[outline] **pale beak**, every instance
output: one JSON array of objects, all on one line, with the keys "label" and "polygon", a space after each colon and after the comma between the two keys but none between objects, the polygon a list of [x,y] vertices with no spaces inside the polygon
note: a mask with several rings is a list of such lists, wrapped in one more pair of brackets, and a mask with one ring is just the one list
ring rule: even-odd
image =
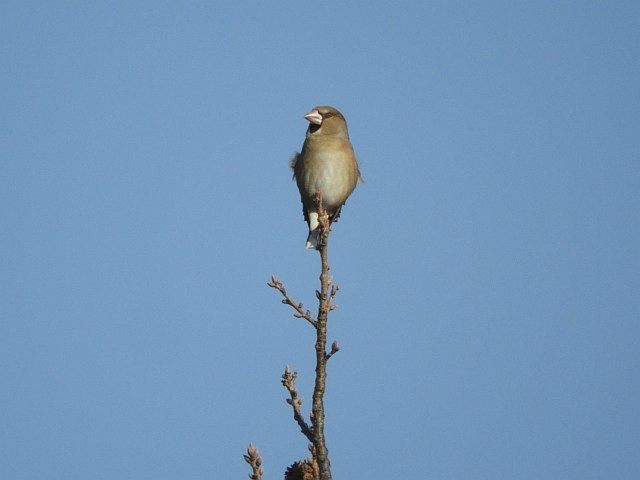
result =
[{"label": "pale beak", "polygon": [[321,125],[323,120],[322,115],[317,111],[319,110],[315,109],[305,115],[304,118],[306,119],[311,123],[317,125]]}]

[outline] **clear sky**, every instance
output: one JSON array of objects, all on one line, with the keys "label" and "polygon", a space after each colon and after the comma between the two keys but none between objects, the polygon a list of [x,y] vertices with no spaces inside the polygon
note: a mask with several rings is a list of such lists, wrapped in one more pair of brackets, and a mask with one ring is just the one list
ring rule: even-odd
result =
[{"label": "clear sky", "polygon": [[331,265],[340,290],[328,332],[343,348],[330,362],[327,395],[327,438],[335,479],[638,479],[640,471],[640,2],[553,1],[273,2],[1,2],[0,21],[0,479],[241,479],[249,472],[241,457],[250,440],[262,451],[268,478],[281,478],[286,465],[306,456],[306,443],[292,419],[279,378],[286,363],[297,371],[307,414],[313,378],[313,331],[303,320],[296,320],[266,283],[274,273],[295,297],[312,308],[319,269],[318,254],[304,249],[306,227],[287,161],[301,147],[307,123],[302,116],[315,105],[330,104],[344,113],[366,183],[355,190],[332,234]]}]

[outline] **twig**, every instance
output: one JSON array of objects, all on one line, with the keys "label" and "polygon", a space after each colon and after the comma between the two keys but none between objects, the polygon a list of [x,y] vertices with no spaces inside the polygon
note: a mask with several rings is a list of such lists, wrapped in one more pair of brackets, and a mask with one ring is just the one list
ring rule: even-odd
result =
[{"label": "twig", "polygon": [[261,480],[264,473],[264,468],[260,465],[262,465],[262,460],[260,456],[259,451],[250,443],[247,450],[248,455],[243,455],[245,460],[252,468],[252,474],[249,474],[249,478],[252,480]]},{"label": "twig", "polygon": [[291,372],[290,367],[286,365],[284,375],[283,373],[281,383],[289,392],[291,398],[287,399],[287,403],[291,405],[293,409],[294,417],[300,428],[302,433],[306,436],[309,441],[313,443],[313,434],[311,429],[306,422],[301,412],[300,407],[303,402],[303,398],[298,396],[298,392],[295,383],[297,376],[297,372]]},{"label": "twig", "polygon": [[321,480],[328,480],[332,479],[327,447],[325,442],[324,429],[325,416],[323,399],[326,387],[326,371],[327,361],[341,349],[334,340],[330,353],[326,352],[328,314],[337,307],[332,303],[339,289],[338,285],[332,285],[333,277],[329,276],[328,253],[328,239],[331,228],[331,220],[322,204],[322,195],[318,192],[315,197],[320,227],[320,234],[319,249],[321,260],[320,291],[316,290],[316,296],[319,302],[318,314],[315,320],[309,311],[304,311],[302,303],[297,303],[291,299],[283,285],[274,275],[267,284],[271,287],[278,290],[284,297],[282,303],[291,306],[296,312],[293,317],[306,319],[316,329],[316,341],[315,345],[316,355],[315,380],[310,417],[311,425],[307,424],[300,409],[303,399],[298,397],[298,392],[295,383],[297,372],[292,374],[288,365],[282,377],[282,383],[289,392],[291,398],[286,400],[293,408],[294,417],[302,432],[312,444],[311,450],[313,457],[308,463],[298,462],[290,467],[287,471],[287,475],[293,475],[298,467],[304,466],[313,466],[314,478]]},{"label": "twig", "polygon": [[309,444],[308,447],[309,452],[311,453],[311,457],[306,457],[306,462],[312,467],[313,473],[313,478],[318,479],[320,478],[319,468],[318,466],[316,452],[315,447],[313,444]]},{"label": "twig", "polygon": [[328,301],[329,306],[330,304],[330,309],[331,311],[336,309],[338,307],[335,305],[333,305],[333,301],[335,297],[335,296],[339,290],[339,286],[337,285],[332,285],[332,287],[330,295]]},{"label": "twig", "polygon": [[329,287],[333,279],[329,276],[328,253],[328,239],[330,231],[330,221],[326,212],[322,205],[322,197],[319,192],[315,197],[321,231],[320,253],[322,266],[320,278],[321,286],[319,298],[319,305],[316,326],[316,342],[315,346],[316,354],[316,375],[313,395],[312,412],[311,418],[313,427],[313,442],[321,480],[331,480],[330,463],[324,435],[324,424],[325,416],[323,399],[326,387],[326,368],[328,357],[326,351],[327,323],[330,304]]},{"label": "twig", "polygon": [[302,310],[303,304],[294,302],[288,294],[282,283],[274,276],[272,276],[271,282],[267,282],[267,285],[281,292],[284,297],[283,304],[288,305],[295,309],[297,313],[293,317],[299,318],[303,318],[316,328],[317,328],[317,322],[311,315],[310,310],[304,311]]},{"label": "twig", "polygon": [[328,360],[336,353],[340,350],[340,348],[337,343],[337,341],[332,342],[332,346],[331,350],[326,356],[326,360]]}]

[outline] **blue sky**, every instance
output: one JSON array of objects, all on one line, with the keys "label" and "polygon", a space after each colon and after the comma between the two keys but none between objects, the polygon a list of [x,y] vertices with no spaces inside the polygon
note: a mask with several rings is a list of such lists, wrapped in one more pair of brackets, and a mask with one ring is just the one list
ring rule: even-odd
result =
[{"label": "blue sky", "polygon": [[302,144],[307,123],[302,116],[315,105],[332,104],[344,113],[366,183],[357,187],[332,235],[331,265],[340,290],[328,332],[343,348],[330,362],[327,395],[327,439],[335,478],[534,479],[631,479],[640,478],[640,252],[640,8],[638,2],[245,2],[4,2],[0,8],[0,272],[1,479],[204,479],[247,478],[242,454],[251,440],[262,451],[268,478],[280,478],[287,465],[306,455],[306,444],[293,421],[279,380],[286,363],[299,372],[300,393],[310,400],[313,377],[313,333],[305,321],[293,319],[266,282],[275,273],[295,297],[312,307],[318,274],[318,255],[303,248],[307,230],[287,160]]}]

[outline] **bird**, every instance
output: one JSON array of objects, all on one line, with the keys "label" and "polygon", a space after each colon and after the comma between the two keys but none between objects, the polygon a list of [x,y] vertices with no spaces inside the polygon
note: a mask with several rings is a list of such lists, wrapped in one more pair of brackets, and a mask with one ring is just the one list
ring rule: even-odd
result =
[{"label": "bird", "polygon": [[329,106],[317,106],[304,116],[309,123],[301,152],[294,155],[290,163],[300,194],[304,217],[310,229],[305,246],[309,249],[320,249],[320,228],[318,212],[315,198],[317,193],[321,194],[323,207],[327,212],[330,222],[336,221],[344,204],[356,187],[358,180],[363,181],[360,172],[357,160],[349,137],[345,117],[336,109]]}]

